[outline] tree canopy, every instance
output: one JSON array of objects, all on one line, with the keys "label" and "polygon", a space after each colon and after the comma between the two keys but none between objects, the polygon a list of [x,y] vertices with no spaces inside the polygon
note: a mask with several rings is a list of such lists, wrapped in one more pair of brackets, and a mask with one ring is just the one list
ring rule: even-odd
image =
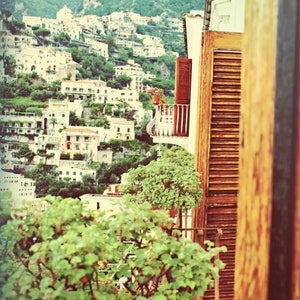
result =
[{"label": "tree canopy", "polygon": [[172,229],[172,222],[163,211],[151,211],[149,205],[130,205],[119,203],[114,212],[91,211],[79,199],[48,197],[37,201],[35,210],[29,207],[20,214],[15,214],[12,220],[5,219],[0,231],[2,241],[0,245],[1,260],[0,279],[0,296],[2,300],[15,299],[117,299],[168,299],[191,299],[197,296],[202,296],[207,288],[213,285],[214,279],[218,277],[218,269],[225,267],[215,256],[222,251],[227,251],[224,247],[213,248],[210,242],[206,251],[191,240],[180,236],[180,232]]},{"label": "tree canopy", "polygon": [[185,211],[198,206],[202,197],[202,191],[200,187],[200,174],[195,171],[193,161],[193,156],[181,147],[175,146],[164,152],[161,158],[157,161],[151,161],[148,165],[140,166],[135,169],[131,169],[126,179],[126,183],[120,186],[120,190],[127,200],[138,203],[145,202],[149,202],[155,208],[159,208],[170,209],[174,207]]}]

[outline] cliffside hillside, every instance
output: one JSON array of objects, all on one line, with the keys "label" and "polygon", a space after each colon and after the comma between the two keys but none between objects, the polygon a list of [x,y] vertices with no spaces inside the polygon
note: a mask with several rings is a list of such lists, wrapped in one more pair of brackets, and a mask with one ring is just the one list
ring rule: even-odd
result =
[{"label": "cliffside hillside", "polygon": [[2,0],[0,6],[2,8],[10,10],[17,19],[21,19],[23,15],[28,15],[52,18],[56,18],[56,12],[66,5],[72,10],[73,14],[95,14],[100,16],[107,15],[115,11],[123,11],[127,10],[136,12],[144,16],[156,16],[165,13],[172,17],[176,17],[180,18],[185,12],[189,12],[191,10],[196,10],[203,9],[205,0],[191,0],[187,2],[179,0],[113,0],[54,0],[50,1],[42,0]]}]

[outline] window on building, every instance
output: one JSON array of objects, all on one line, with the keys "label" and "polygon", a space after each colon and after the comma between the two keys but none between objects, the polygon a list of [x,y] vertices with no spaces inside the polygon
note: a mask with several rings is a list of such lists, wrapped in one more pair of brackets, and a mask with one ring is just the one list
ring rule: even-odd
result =
[{"label": "window on building", "polygon": [[79,141],[79,136],[76,136],[76,141]]},{"label": "window on building", "polygon": [[71,139],[70,135],[69,137],[68,135],[66,138],[67,141],[70,141]]},{"label": "window on building", "polygon": [[117,132],[120,132],[120,127],[117,127]]},{"label": "window on building", "polygon": [[89,141],[89,137],[84,137],[84,141],[87,142]]},{"label": "window on building", "polygon": [[130,132],[130,128],[127,128],[127,132],[129,133]]}]

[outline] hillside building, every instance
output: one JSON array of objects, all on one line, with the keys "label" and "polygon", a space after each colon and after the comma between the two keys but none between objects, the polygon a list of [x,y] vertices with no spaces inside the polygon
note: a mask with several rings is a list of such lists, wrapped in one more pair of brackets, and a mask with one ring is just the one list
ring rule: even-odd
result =
[{"label": "hillside building", "polygon": [[11,172],[7,172],[3,171],[0,168],[0,193],[11,193],[11,199],[12,199],[17,202],[21,203],[22,201],[31,200],[35,198],[35,183],[32,179],[26,178],[23,176],[19,174],[15,174]]},{"label": "hillside building", "polygon": [[16,64],[17,65],[16,72],[18,74],[30,73],[35,72],[44,79],[48,82],[52,82],[56,80],[60,80],[67,77],[71,74],[71,78],[75,79],[76,73],[76,63],[72,61],[71,53],[66,52],[61,50],[49,47],[43,47],[25,46],[25,45],[19,49],[15,56]]},{"label": "hillside building", "polygon": [[123,119],[112,118],[111,120],[110,131],[110,136],[112,139],[129,140],[133,140],[135,139],[134,122],[132,121],[127,120]]},{"label": "hillside building", "polygon": [[61,145],[61,153],[68,156],[72,160],[76,155],[80,154],[83,160],[88,161],[97,161],[97,153],[100,148],[100,144],[101,136],[99,130],[100,128],[89,127],[77,126],[70,126],[62,131],[61,136],[62,134]]},{"label": "hillside building", "polygon": [[144,86],[142,82],[143,82],[144,78],[149,80],[154,78],[155,76],[152,74],[147,74],[145,73],[140,65],[131,60],[129,60],[127,65],[118,66],[114,67],[115,71],[115,76],[117,77],[120,75],[125,75],[129,76],[132,80],[128,88],[131,90],[139,92],[146,92],[146,86]]}]

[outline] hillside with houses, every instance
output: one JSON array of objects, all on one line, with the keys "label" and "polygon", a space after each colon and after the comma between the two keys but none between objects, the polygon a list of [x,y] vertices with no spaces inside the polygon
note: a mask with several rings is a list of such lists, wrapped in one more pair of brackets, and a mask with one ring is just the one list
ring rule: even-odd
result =
[{"label": "hillside with houses", "polygon": [[[181,54],[173,50],[159,36],[148,33],[155,33],[164,23],[168,25],[175,36],[182,35],[182,20],[159,16],[150,18],[131,12],[114,12],[101,18],[95,15],[74,16],[68,7],[64,6],[53,19],[33,16],[23,16],[22,21],[18,21],[6,10],[1,11],[0,31],[1,55],[4,59],[0,61],[1,97],[0,101],[1,109],[0,123],[1,141],[1,193],[12,192],[14,198],[27,199],[48,194],[51,185],[53,192],[59,195],[61,190],[68,189],[72,192],[77,184],[77,196],[85,192],[102,192],[108,185],[120,182],[122,173],[126,172],[129,168],[156,158],[160,151],[145,132],[148,123],[152,116],[153,107],[151,97],[147,92],[153,85],[165,89],[169,102],[173,102],[174,84],[175,58]],[[48,188],[37,191],[36,184],[37,172],[46,175],[39,179]],[[71,193],[66,196],[75,196]]]}]

